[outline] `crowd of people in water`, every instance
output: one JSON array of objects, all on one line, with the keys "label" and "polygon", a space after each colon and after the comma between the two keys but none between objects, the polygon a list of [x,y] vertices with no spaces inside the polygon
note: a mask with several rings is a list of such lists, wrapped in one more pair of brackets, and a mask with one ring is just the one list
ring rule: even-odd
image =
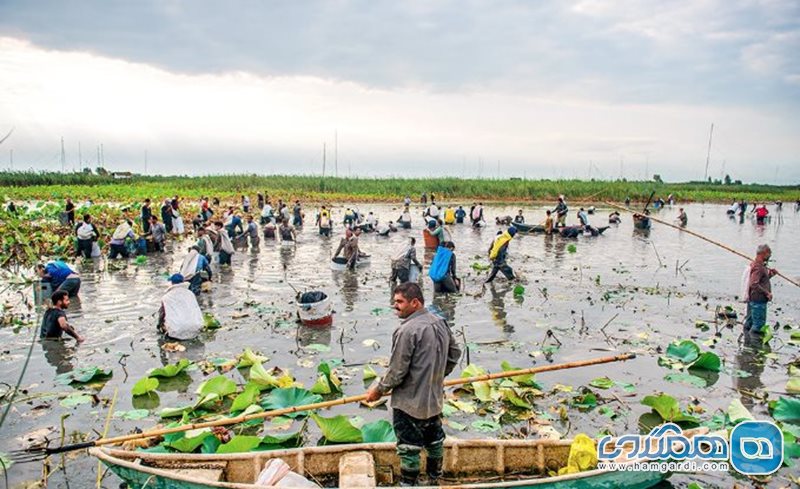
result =
[{"label": "crowd of people in water", "polygon": [[[110,237],[107,254],[108,259],[125,259],[135,255],[164,252],[169,236],[191,236],[180,266],[169,278],[169,286],[164,295],[159,313],[158,328],[172,339],[187,339],[196,336],[202,327],[202,314],[196,298],[204,291],[210,291],[214,269],[230,266],[237,249],[258,249],[262,240],[278,243],[282,246],[295,246],[298,228],[313,225],[322,239],[329,239],[339,226],[343,234],[332,256],[332,268],[353,270],[371,259],[359,246],[359,239],[364,232],[386,237],[400,229],[412,229],[412,199],[406,195],[397,219],[383,222],[371,212],[361,213],[356,206],[345,207],[341,221],[335,223],[329,206],[321,205],[315,210],[313,219],[307,217],[301,201],[288,202],[278,199],[274,206],[267,193],[258,193],[254,207],[248,195],[242,195],[239,205],[221,205],[219,198],[202,197],[190,227],[185,225],[181,212],[185,206],[179,196],[163,200],[160,209],[154,210],[151,199],[145,199],[138,210],[138,219],[128,209]],[[473,202],[467,211],[462,205],[438,205],[434,193],[421,195],[424,248],[435,253],[427,272],[436,293],[458,293],[463,283],[458,274],[455,244],[452,237],[451,226],[468,225],[478,229],[487,225],[483,202]],[[489,241],[487,255],[492,267],[484,282],[492,283],[500,273],[509,281],[518,280],[508,261],[509,246],[518,233],[541,233],[571,238],[581,235],[598,236],[609,226],[593,227],[589,218],[598,211],[593,207],[579,207],[576,213],[577,224],[567,225],[569,210],[566,199],[562,194],[540,223],[528,223],[522,209],[514,216],[496,216],[494,222],[501,228]],[[44,314],[41,333],[43,337],[59,337],[65,332],[79,341],[84,340],[68,323],[64,312],[71,299],[79,294],[81,282],[79,273],[65,261],[55,260],[35,267],[40,279],[51,290],[53,308],[63,312]],[[64,223],[73,227],[76,241],[76,256],[90,259],[102,256],[99,242],[101,234],[88,213],[75,223],[76,205],[66,199]],[[390,259],[390,280],[392,284],[418,281],[423,268],[416,254],[417,237],[409,236],[402,241]],[[767,215],[766,206],[762,204],[750,210],[760,224]],[[748,206],[742,202],[733,204],[728,212],[743,216]],[[688,215],[681,207],[676,220],[682,227],[688,224]],[[620,212],[612,211],[608,216],[609,225],[620,224]],[[671,194],[667,200],[657,199],[655,209],[674,204]]]}]

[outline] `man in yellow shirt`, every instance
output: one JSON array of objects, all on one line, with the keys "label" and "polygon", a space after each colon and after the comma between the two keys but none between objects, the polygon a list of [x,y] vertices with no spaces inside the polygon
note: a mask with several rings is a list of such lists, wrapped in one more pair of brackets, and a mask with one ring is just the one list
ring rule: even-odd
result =
[{"label": "man in yellow shirt", "polygon": [[452,206],[448,206],[444,214],[444,223],[449,225],[455,223],[456,219],[455,215],[455,211]]}]

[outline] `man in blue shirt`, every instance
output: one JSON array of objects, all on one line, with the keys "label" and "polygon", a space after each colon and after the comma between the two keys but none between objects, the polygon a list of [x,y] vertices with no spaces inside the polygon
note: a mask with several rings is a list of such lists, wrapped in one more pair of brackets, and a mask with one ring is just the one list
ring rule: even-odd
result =
[{"label": "man in blue shirt", "polygon": [[55,291],[64,291],[70,297],[75,297],[78,295],[81,283],[80,276],[68,265],[62,261],[51,261],[44,265],[40,264],[36,266],[37,273],[43,282],[49,282]]}]

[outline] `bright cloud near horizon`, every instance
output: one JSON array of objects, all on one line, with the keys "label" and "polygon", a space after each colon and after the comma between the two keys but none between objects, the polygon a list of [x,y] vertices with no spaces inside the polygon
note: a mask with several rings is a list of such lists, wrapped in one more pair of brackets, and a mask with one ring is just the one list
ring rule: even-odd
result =
[{"label": "bright cloud near horizon", "polygon": [[4,0],[0,8],[0,139],[13,128],[11,136],[0,145],[0,169],[13,169],[61,170],[61,137],[65,146],[65,169],[97,166],[99,145],[108,170],[143,172],[147,152],[148,173],[175,174],[250,173],[321,173],[324,144],[328,174],[376,176],[438,176],[558,178],[644,178],[657,173],[671,181],[703,179],[711,123],[715,124],[708,175],[769,183],[800,182],[800,4],[795,0],[692,0],[671,2],[595,0],[526,2],[384,2],[380,1],[238,2],[185,1],[79,2]]}]

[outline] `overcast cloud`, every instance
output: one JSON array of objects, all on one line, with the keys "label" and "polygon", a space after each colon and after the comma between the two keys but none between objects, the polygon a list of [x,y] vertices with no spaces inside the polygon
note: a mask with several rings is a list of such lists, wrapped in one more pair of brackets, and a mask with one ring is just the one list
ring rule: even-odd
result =
[{"label": "overcast cloud", "polygon": [[725,172],[746,180],[796,182],[800,179],[800,6],[796,0],[727,1],[721,0],[659,1],[382,2],[38,1],[0,1],[0,138],[14,126],[14,134],[0,146],[0,168],[9,166],[13,149],[14,168],[61,169],[60,138],[65,137],[68,167],[97,164],[97,146],[102,143],[107,168],[142,172],[146,149],[150,171],[165,173],[273,172],[306,173],[321,171],[323,142],[327,147],[328,164],[338,160],[339,173],[492,176],[642,178],[647,170],[673,180],[702,179],[710,123],[716,124],[710,174],[717,179]]}]

